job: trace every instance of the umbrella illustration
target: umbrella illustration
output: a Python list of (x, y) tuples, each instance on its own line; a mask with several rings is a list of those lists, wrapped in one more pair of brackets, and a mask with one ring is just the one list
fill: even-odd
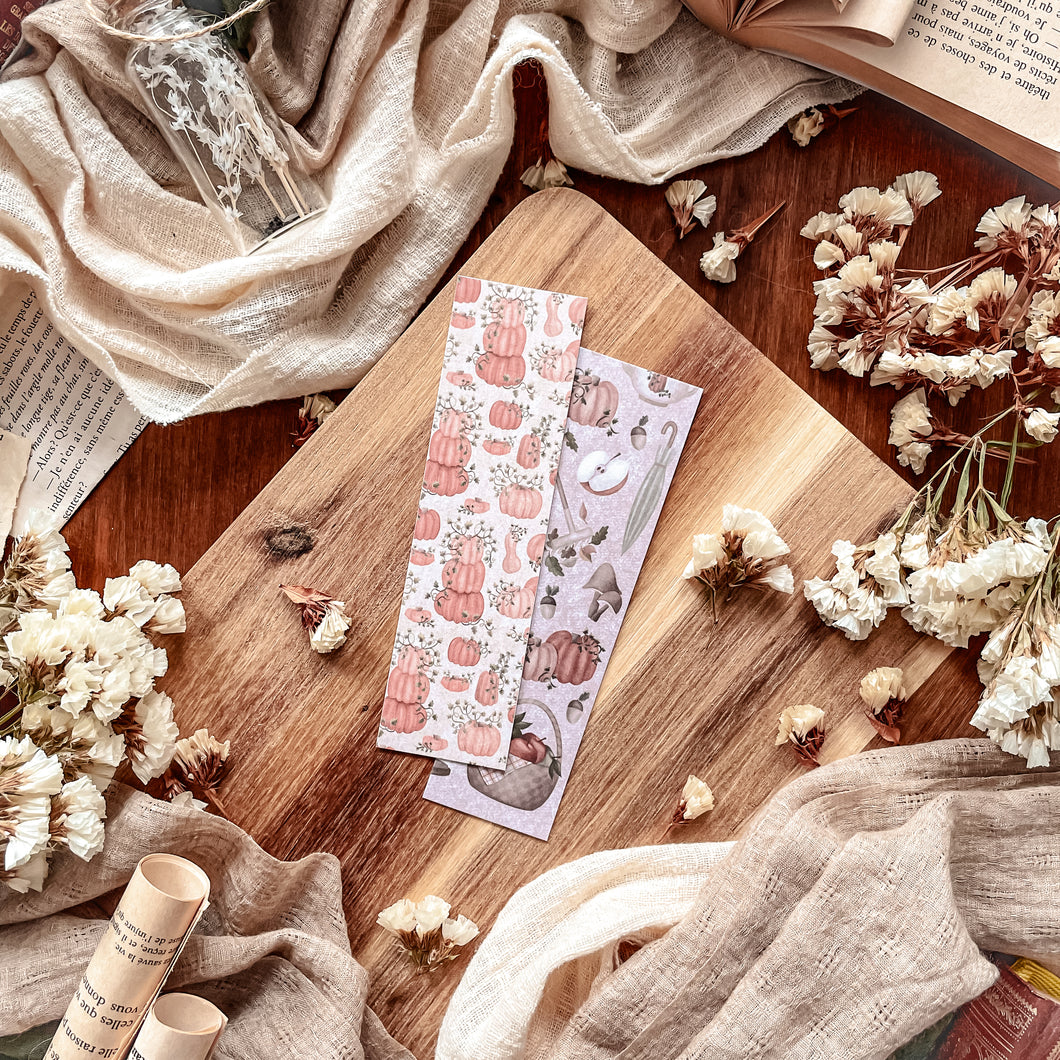
[(678, 431), (676, 423), (668, 420), (661, 430), (662, 435), (669, 433), (667, 440), (660, 446), (654, 462), (647, 472), (630, 511), (625, 529), (622, 546), (622, 553), (627, 552), (636, 541), (649, 521), (660, 500), (663, 489), (666, 467), (673, 452), (673, 447)]

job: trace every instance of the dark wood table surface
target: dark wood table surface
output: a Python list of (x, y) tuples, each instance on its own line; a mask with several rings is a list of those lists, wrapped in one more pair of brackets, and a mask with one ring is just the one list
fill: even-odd
[[(797, 235), (804, 222), (820, 210), (835, 210), (838, 197), (856, 185), (886, 186), (900, 173), (921, 168), (937, 173), (944, 193), (915, 225), (903, 256), (904, 265), (933, 267), (964, 257), (971, 248), (974, 227), (985, 210), (1021, 193), (1034, 203), (1057, 201), (1058, 190), (941, 126), (883, 97), (868, 92), (856, 100), (857, 111), (801, 149), (783, 129), (755, 153), (697, 168), (686, 175), (703, 179), (718, 199), (717, 223), (730, 230), (786, 199), (788, 206), (739, 260), (737, 281), (728, 287), (706, 282), (697, 264), (712, 238), (701, 227), (679, 242), (661, 190), (571, 171), (576, 188), (600, 203), (727, 318), (787, 374), (887, 462), (898, 467), (887, 437), (895, 390), (873, 388), (838, 371), (826, 374), (811, 370), (805, 345), (812, 318), (812, 244)], [(152, 558), (187, 571), (292, 455), (299, 401), (288, 400), (196, 418), (168, 428), (150, 425), (68, 524), (66, 531), (79, 583), (101, 589), (106, 577), (121, 574), (139, 558)], [(516, 94), (519, 117), (512, 154), (484, 213), (445, 276), (446, 281), (528, 192), (518, 175), (539, 156), (547, 98), (544, 82), (531, 66), (518, 70)], [(979, 695), (973, 654), (958, 651), (918, 692), (907, 713), (906, 738), (924, 739), (971, 734), (970, 727), (934, 722), (931, 704), (958, 695), (972, 704)], [(1036, 466), (1021, 469), (1012, 505), (1018, 514), (1050, 517), (1060, 511), (1060, 446), (1039, 449)], [(969, 433), (1007, 398), (1001, 385), (985, 392), (973, 391), (949, 416), (952, 426)]]

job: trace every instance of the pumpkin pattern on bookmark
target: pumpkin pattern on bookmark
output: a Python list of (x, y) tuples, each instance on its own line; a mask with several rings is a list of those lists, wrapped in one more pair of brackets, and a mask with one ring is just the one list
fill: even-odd
[[(555, 479), (572, 390), (586, 306), (585, 298), (501, 284), (462, 275), (457, 279), (436, 404), (430, 429), (403, 598), (378, 732), (378, 746), (497, 769), (505, 766), (536, 596)], [(599, 419), (608, 394), (596, 395), (591, 410)]]

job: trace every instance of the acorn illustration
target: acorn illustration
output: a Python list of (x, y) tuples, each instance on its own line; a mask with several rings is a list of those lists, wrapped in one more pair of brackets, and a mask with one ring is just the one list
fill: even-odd
[(584, 705), (585, 701), (588, 697), (588, 692), (584, 692), (576, 699), (574, 699), (569, 702), (566, 709), (566, 718), (569, 723), (574, 724), (580, 720), (584, 710)]
[(431, 771), (431, 775), (443, 776), (449, 776), (451, 772), (449, 765), (444, 761), (440, 759), (435, 759)]
[(630, 435), (631, 443), (636, 450), (641, 450), (645, 447), (647, 439), (647, 433), (645, 429), (645, 425), (649, 418), (645, 415), (640, 420), (638, 424), (631, 429)]
[(539, 608), (543, 616), (547, 619), (551, 619), (555, 613), (557, 604), (554, 594), (559, 591), (557, 586), (546, 586), (546, 594), (540, 601)]

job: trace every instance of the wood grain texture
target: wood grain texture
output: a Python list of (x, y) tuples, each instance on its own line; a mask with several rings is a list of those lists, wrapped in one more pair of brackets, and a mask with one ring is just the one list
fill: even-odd
[[(485, 927), (516, 888), (551, 866), (595, 850), (660, 841), (684, 778), (692, 771), (708, 779), (719, 801), (714, 814), (678, 832), (677, 839), (729, 838), (772, 791), (801, 771), (788, 749), (771, 746), (782, 707), (808, 701), (826, 707), (832, 724), (825, 759), (854, 752), (873, 740), (856, 691), (862, 673), (881, 663), (906, 666), (915, 687), (943, 662), (947, 650), (916, 635), (900, 620), (889, 621), (871, 642), (856, 645), (823, 628), (802, 597), (738, 595), (715, 628), (702, 590), (680, 578), (693, 532), (718, 526), (724, 502), (759, 508), (771, 516), (792, 549), (797, 579), (826, 570), (836, 534), (866, 539), (908, 502), (910, 487), (760, 354), (603, 210), (575, 191), (536, 195), (513, 213), (466, 265), (468, 274), (589, 296), (585, 345), (704, 387), (704, 395), (604, 681), (550, 841), (542, 843), (421, 800), (428, 761), (375, 749), (375, 734), (397, 618), (453, 294), (445, 288), (325, 425), (225, 533), (185, 578), (189, 633), (173, 641), (167, 685), (185, 731), (204, 724), (234, 744), (236, 761), (223, 793), (229, 814), (277, 857), (291, 858), (323, 848), (342, 859), (351, 943), (374, 980), (372, 1002), (395, 1035), (420, 1055), (428, 1055), (458, 969), (429, 980), (409, 978), (374, 915), (398, 896), (440, 893)], [(295, 609), (277, 591), (280, 581), (318, 586), (346, 600), (354, 622), (347, 645), (331, 657), (310, 652)], [(281, 556), (267, 543), (291, 528), (308, 531), (314, 547), (299, 556)], [(953, 701), (944, 712), (951, 727), (969, 713), (969, 702)]]

